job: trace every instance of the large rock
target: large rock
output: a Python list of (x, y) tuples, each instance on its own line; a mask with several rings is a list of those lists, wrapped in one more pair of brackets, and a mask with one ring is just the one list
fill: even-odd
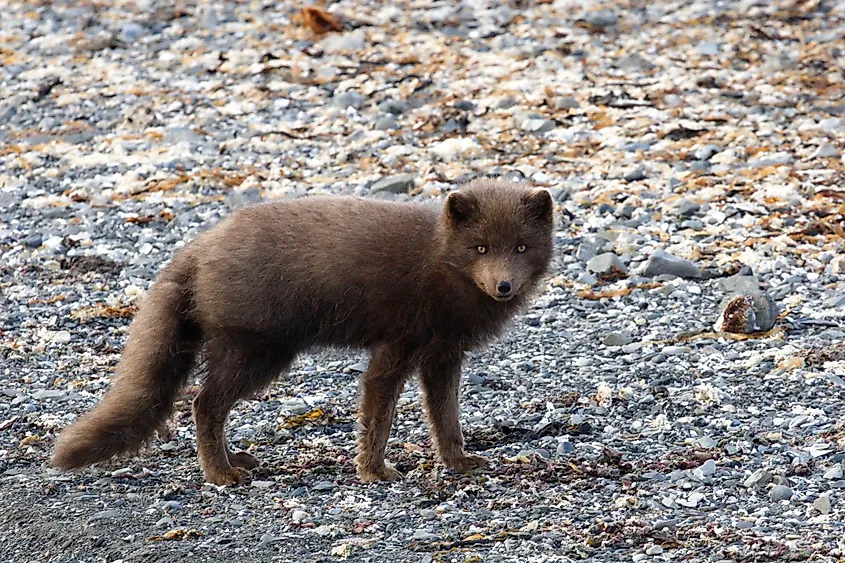
[(413, 187), (416, 176), (413, 174), (401, 174), (399, 175), (389, 176), (375, 182), (370, 188), (373, 193), (382, 192), (384, 191), (396, 194), (407, 193), (411, 187)]
[(773, 328), (778, 316), (778, 309), (774, 300), (768, 292), (760, 288), (757, 280), (754, 276), (740, 275), (722, 281), (722, 286), (732, 288), (732, 292), (721, 302), (719, 317), (714, 327), (716, 331), (744, 334), (750, 334), (758, 332), (767, 332)]
[(649, 257), (642, 274), (647, 277), (655, 277), (661, 275), (673, 275), (681, 278), (690, 279), (700, 279), (704, 277), (702, 269), (692, 262), (675, 256), (662, 250), (657, 250)]
[(606, 252), (590, 259), (587, 264), (587, 269), (592, 272), (601, 276), (620, 275), (627, 275), (627, 268), (618, 256), (611, 252)]

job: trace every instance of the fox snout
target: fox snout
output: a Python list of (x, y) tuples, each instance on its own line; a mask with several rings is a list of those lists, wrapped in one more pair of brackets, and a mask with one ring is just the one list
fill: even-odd
[(496, 286), (497, 293), (501, 296), (506, 296), (510, 295), (513, 288), (512, 282), (508, 281), (499, 281)]
[(498, 301), (508, 301), (519, 294), (522, 284), (519, 273), (505, 264), (495, 264), (483, 265), (478, 270), (476, 276), (476, 284), (487, 294)]

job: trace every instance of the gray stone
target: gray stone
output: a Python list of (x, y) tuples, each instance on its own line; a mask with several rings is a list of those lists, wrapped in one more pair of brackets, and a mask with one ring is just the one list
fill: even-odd
[(717, 467), (715, 461), (711, 459), (706, 461), (693, 472), (697, 475), (701, 475), (703, 477), (709, 477), (715, 474)]
[(614, 332), (605, 336), (602, 342), (605, 346), (624, 346), (630, 343), (634, 340), (633, 336), (628, 333), (620, 332)]
[(155, 526), (159, 528), (170, 528), (174, 526), (174, 521), (172, 517), (168, 515), (160, 519), (156, 522)]
[(702, 270), (695, 264), (687, 260), (679, 258), (662, 250), (657, 250), (649, 257), (642, 274), (647, 277), (653, 277), (666, 274), (688, 279), (699, 279), (703, 277)]
[(583, 262), (587, 262), (588, 261), (597, 255), (597, 249), (596, 247), (585, 242), (581, 242), (577, 248), (575, 255), (577, 259)]
[(63, 399), (67, 397), (67, 392), (60, 390), (40, 390), (33, 393), (32, 397), (39, 400), (44, 399)]
[(609, 9), (602, 9), (597, 11), (589, 13), (583, 16), (582, 20), (591, 26), (601, 29), (612, 27), (618, 22), (618, 15)]
[(326, 54), (346, 53), (363, 50), (366, 45), (366, 36), (363, 30), (354, 31), (342, 34), (333, 34), (324, 39), (320, 45)]
[(623, 57), (617, 61), (616, 66), (626, 71), (645, 70), (651, 70), (655, 65), (637, 53), (634, 53)]
[(825, 302), (825, 307), (836, 308), (845, 307), (845, 293), (841, 293), (837, 294), (834, 294), (828, 298)]
[(219, 17), (216, 11), (211, 7), (207, 7), (202, 11), (200, 21), (202, 26), (206, 28), (211, 28), (215, 27), (219, 25), (220, 21)]
[(831, 504), (830, 497), (826, 495), (823, 495), (814, 500), (812, 505), (817, 511), (823, 515), (829, 514), (831, 510)]
[(24, 245), (28, 247), (35, 248), (40, 247), (43, 241), (43, 238), (41, 234), (36, 234), (27, 237), (22, 241)]
[(665, 346), (661, 351), (661, 353), (667, 356), (675, 356), (687, 354), (693, 350), (689, 347), (685, 346)]
[(822, 143), (813, 154), (810, 158), (834, 158), (839, 156), (839, 152), (835, 145), (831, 143)]
[(743, 483), (746, 488), (762, 487), (768, 484), (772, 479), (772, 474), (764, 468), (760, 468), (753, 472)]
[(331, 100), (331, 104), (336, 107), (343, 109), (350, 107), (358, 108), (366, 101), (366, 97), (361, 94), (356, 92), (350, 91), (334, 95)]
[(776, 485), (770, 490), (769, 495), (771, 502), (777, 502), (791, 499), (793, 495), (792, 489), (787, 486), (783, 485)]
[(117, 510), (104, 510), (106, 511), (101, 511), (94, 514), (88, 519), (88, 522), (91, 523), (103, 520), (116, 518), (120, 516), (120, 512)]
[(587, 269), (596, 274), (610, 274), (615, 272), (623, 274), (627, 274), (627, 268), (618, 256), (611, 252), (606, 252), (590, 259), (587, 264)]
[(720, 306), (720, 311), (718, 319), (714, 326), (715, 330), (733, 333), (748, 334), (759, 332), (767, 332), (773, 328), (778, 316), (778, 308), (772, 297), (767, 291), (760, 289), (745, 288), (730, 295), (723, 300)]
[(710, 449), (714, 448), (718, 446), (718, 442), (713, 438), (709, 436), (702, 436), (695, 439), (693, 443), (697, 446), (704, 449)]
[(692, 216), (696, 214), (700, 209), (700, 204), (684, 199), (682, 199), (675, 207), (674, 211), (678, 216), (683, 218)]
[(555, 120), (536, 118), (530, 118), (525, 120), (521, 123), (521, 127), (523, 130), (535, 133), (545, 133), (553, 129), (556, 125)]
[(721, 49), (720, 44), (710, 41), (703, 41), (698, 45), (697, 49), (700, 54), (706, 56), (715, 56), (719, 54)]
[(598, 283), (598, 279), (593, 275), (587, 272), (583, 272), (578, 275), (577, 280), (580, 283), (587, 285), (592, 286)]
[(411, 539), (414, 540), (431, 541), (440, 537), (428, 531), (423, 529), (418, 529), (412, 534)]
[(299, 415), (310, 411), (311, 407), (301, 398), (295, 398), (291, 399), (278, 401), (280, 410), (288, 412), (294, 415)]
[(281, 540), (281, 538), (278, 538), (270, 534), (264, 533), (260, 538), (259, 542), (256, 546), (256, 549), (263, 549), (267, 547), (273, 543)]
[(701, 147), (694, 151), (693, 155), (696, 159), (701, 160), (709, 160), (713, 156), (722, 150), (717, 146), (712, 144), (708, 144)]
[(400, 128), (397, 119), (392, 115), (386, 115), (388, 116), (383, 116), (377, 119), (374, 125), (374, 129), (383, 131), (388, 130), (394, 130)]
[(202, 137), (190, 128), (181, 126), (167, 127), (164, 132), (164, 142), (170, 144), (176, 144), (182, 142), (188, 142), (188, 143), (201, 141)]
[(398, 175), (390, 176), (377, 181), (371, 186), (370, 190), (375, 193), (384, 191), (396, 194), (406, 193), (413, 187), (416, 176), (413, 174), (402, 174)]
[(260, 189), (256, 187), (252, 187), (242, 190), (237, 190), (230, 193), (226, 198), (227, 206), (231, 209), (235, 209), (260, 202), (262, 199)]
[(646, 178), (645, 169), (643, 166), (640, 166), (625, 174), (623, 178), (627, 181), (631, 182), (636, 181), (644, 180)]
[(573, 109), (580, 107), (579, 102), (575, 98), (562, 96), (558, 96), (552, 99), (552, 105), (556, 110)]
[(843, 478), (843, 468), (841, 463), (837, 463), (823, 473), (823, 478), (827, 480), (838, 480)]
[(134, 22), (130, 22), (123, 25), (117, 38), (128, 44), (134, 43), (147, 33), (146, 27)]
[(402, 113), (407, 110), (408, 105), (405, 101), (392, 99), (387, 99), (378, 104), (378, 109), (384, 112), (397, 115)]

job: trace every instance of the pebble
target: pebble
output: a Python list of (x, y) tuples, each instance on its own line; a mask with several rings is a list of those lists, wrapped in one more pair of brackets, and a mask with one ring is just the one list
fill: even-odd
[(46, 399), (65, 399), (67, 396), (67, 392), (59, 390), (40, 390), (33, 393), (32, 398), (39, 400)]
[(606, 346), (624, 346), (630, 343), (634, 340), (633, 336), (628, 333), (614, 332), (607, 335), (603, 338), (602, 343)]
[(831, 510), (831, 504), (830, 497), (826, 495), (822, 495), (815, 499), (812, 504), (813, 508), (823, 515), (829, 514)]
[(331, 102), (333, 106), (343, 109), (351, 107), (358, 108), (364, 104), (367, 98), (359, 93), (350, 91), (339, 94), (333, 95)]
[(382, 191), (399, 194), (400, 193), (407, 193), (414, 185), (416, 175), (412, 174), (401, 174), (384, 178), (374, 183), (370, 188), (371, 192), (376, 193)]
[(398, 122), (396, 118), (391, 115), (381, 117), (375, 122), (374, 128), (381, 131), (394, 130), (400, 127)]
[(535, 133), (545, 133), (552, 130), (556, 125), (555, 120), (545, 119), (535, 119), (527, 119), (521, 123), (521, 127), (523, 130)]
[(587, 263), (587, 269), (591, 272), (598, 274), (610, 274), (616, 272), (623, 274), (627, 274), (627, 268), (618, 256), (611, 252), (607, 252), (591, 258)]
[(776, 485), (769, 491), (769, 496), (772, 502), (777, 502), (791, 499), (793, 495), (793, 491), (790, 487), (783, 485)]
[(771, 295), (765, 290), (748, 288), (739, 291), (726, 297), (720, 305), (720, 310), (718, 319), (714, 326), (715, 331), (748, 334), (758, 332), (766, 332), (773, 328), (779, 313), (777, 305)]
[(575, 256), (579, 260), (583, 262), (587, 262), (588, 261), (597, 255), (597, 251), (594, 246), (586, 243), (582, 243), (577, 247)]
[(702, 271), (698, 266), (691, 262), (677, 257), (667, 252), (660, 250), (656, 250), (649, 258), (645, 264), (642, 275), (648, 277), (655, 277), (661, 275), (671, 275), (687, 279), (698, 279), (702, 277)]
[(674, 213), (683, 218), (686, 217), (690, 217), (698, 213), (701, 207), (699, 204), (682, 198), (674, 208)]
[(174, 521), (172, 517), (168, 515), (158, 520), (154, 525), (158, 528), (162, 528), (169, 529), (174, 526)]
[(598, 279), (591, 274), (586, 272), (583, 272), (578, 275), (577, 280), (578, 282), (589, 286), (593, 286), (598, 283)]
[(650, 556), (661, 555), (664, 551), (664, 549), (659, 545), (653, 545), (646, 549), (646, 554)]
[(843, 467), (841, 463), (837, 463), (825, 471), (823, 475), (824, 479), (829, 480), (838, 480), (843, 478)]
[(687, 354), (693, 350), (689, 347), (685, 346), (665, 346), (661, 351), (661, 353), (667, 356), (677, 356)]
[(330, 54), (348, 53), (359, 51), (365, 48), (367, 42), (365, 33), (362, 29), (341, 34), (327, 36), (320, 45), (325, 54)]
[(299, 524), (308, 517), (307, 513), (301, 510), (294, 510), (291, 515), (292, 522)]
[(839, 156), (839, 152), (835, 145), (831, 143), (822, 143), (816, 150), (810, 158), (834, 158)]
[(120, 517), (120, 512), (117, 510), (105, 510), (103, 511), (97, 512), (88, 519), (88, 524), (93, 523), (98, 521), (112, 519)]
[(704, 476), (711, 476), (715, 474), (717, 467), (715, 461), (711, 459), (709, 459), (702, 464), (697, 470)]
[(772, 479), (772, 475), (768, 470), (761, 468), (754, 471), (744, 482), (744, 486), (747, 488), (762, 487), (768, 484)]
[(602, 29), (608, 28), (616, 25), (618, 21), (618, 15), (614, 12), (608, 9), (603, 9), (589, 13), (583, 16), (583, 20), (591, 26)]
[(167, 512), (174, 512), (179, 511), (182, 507), (180, 502), (171, 500), (167, 501), (163, 504), (163, 509)]
[(634, 182), (643, 180), (647, 178), (645, 171), (645, 167), (639, 166), (624, 175), (624, 179), (629, 182)]

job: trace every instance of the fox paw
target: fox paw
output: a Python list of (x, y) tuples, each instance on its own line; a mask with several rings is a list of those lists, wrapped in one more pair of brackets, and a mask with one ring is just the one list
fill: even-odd
[(230, 465), (250, 470), (258, 467), (260, 463), (256, 457), (246, 452), (228, 452), (228, 457)]
[(444, 461), (445, 465), (449, 468), (460, 473), (466, 473), (475, 469), (484, 468), (489, 465), (487, 458), (478, 455), (464, 454), (464, 455), (452, 458)]
[(358, 466), (358, 473), (360, 480), (364, 483), (371, 483), (383, 481), (395, 481), (402, 478), (402, 474), (397, 470), (388, 462), (384, 462), (383, 465), (374, 467), (372, 466)]
[(219, 486), (238, 485), (242, 484), (251, 477), (251, 473), (246, 469), (242, 467), (233, 467), (235, 466), (224, 469), (209, 471), (205, 471), (205, 479), (209, 482)]

